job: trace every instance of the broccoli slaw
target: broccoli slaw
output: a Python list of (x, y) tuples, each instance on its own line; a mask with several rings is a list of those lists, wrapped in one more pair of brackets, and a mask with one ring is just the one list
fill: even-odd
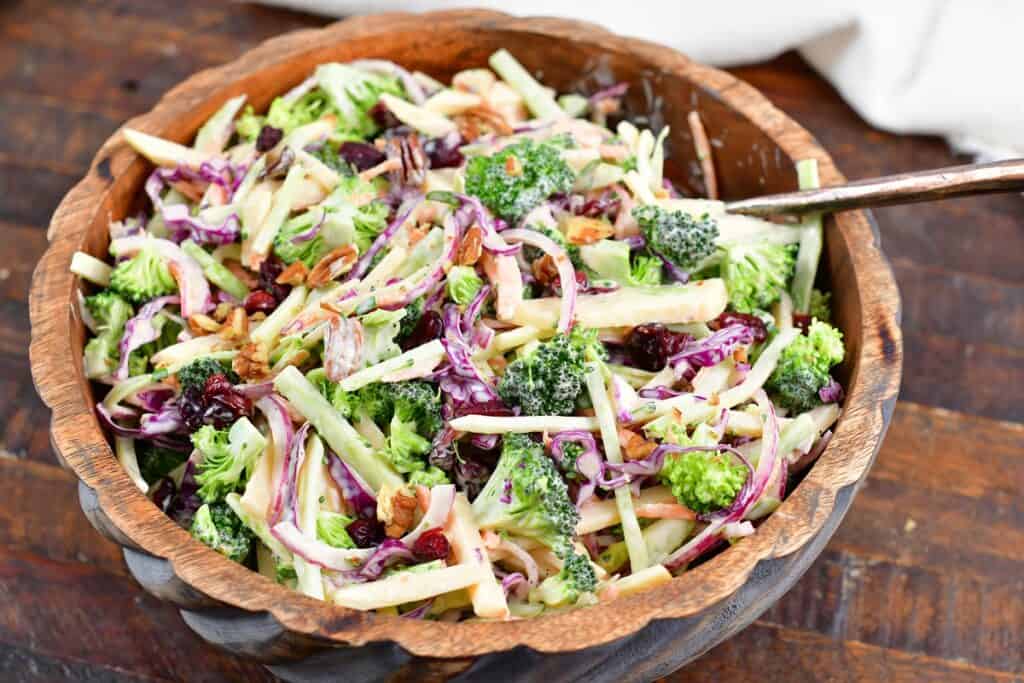
[[(419, 619), (522, 618), (610, 600), (658, 585), (752, 533), (781, 503), (793, 478), (822, 452), (839, 415), (844, 391), (830, 371), (844, 359), (843, 334), (831, 324), (829, 295), (814, 288), (822, 244), (821, 219), (791, 225), (727, 214), (717, 199), (683, 197), (664, 174), (667, 126), (656, 132), (636, 127), (623, 116), (624, 82), (591, 94), (559, 94), (537, 81), (508, 51), (498, 50), (484, 67), (457, 72), (448, 85), (382, 59), (324, 64), (259, 114), (242, 95), (226, 101), (187, 145), (126, 128), (125, 141), (156, 167), (144, 185), (152, 210), (110, 223), (110, 261), (77, 252), (70, 266), (92, 292), (79, 298), (89, 337), (82, 356), (85, 375), (107, 392), (96, 408), (119, 460), (140, 490), (196, 539), (228, 558), (307, 595), (348, 607)], [(709, 195), (715, 196), (711, 151), (696, 114), (691, 116)], [(817, 184), (814, 162), (799, 163), (800, 185)]]

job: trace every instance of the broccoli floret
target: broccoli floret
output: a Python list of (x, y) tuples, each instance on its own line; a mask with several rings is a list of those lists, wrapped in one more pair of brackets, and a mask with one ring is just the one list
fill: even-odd
[(638, 253), (631, 257), (629, 245), (622, 241), (606, 239), (579, 248), (582, 262), (595, 278), (609, 280), (628, 286), (656, 286), (662, 284), (662, 262), (658, 258)]
[(84, 364), (87, 377), (96, 378), (113, 373), (116, 368), (119, 357), (119, 345), (126, 323), (133, 313), (132, 306), (117, 294), (107, 290), (86, 298), (85, 307), (98, 326), (96, 336), (89, 340), (84, 349)]
[(360, 389), (354, 397), (350, 394), (342, 400), (336, 393), (332, 402), (344, 402), (350, 410), (361, 409), (380, 427), (387, 430), (387, 441), (383, 454), (399, 472), (406, 474), (428, 471), (427, 455), (430, 451), (432, 437), (442, 428), (441, 401), (437, 388), (422, 380), (390, 383), (374, 383)]
[(831, 323), (831, 292), (823, 292), (817, 289), (813, 289), (811, 293), (810, 309), (809, 313), (812, 318), (827, 323)]
[(719, 270), (728, 290), (730, 304), (734, 310), (744, 313), (752, 313), (757, 310), (765, 310), (779, 299), (792, 277), (795, 266), (796, 245), (784, 245), (763, 242), (751, 244), (741, 244), (729, 247)]
[(776, 367), (765, 386), (775, 402), (793, 415), (805, 412), (822, 403), (818, 392), (830, 382), (829, 369), (842, 361), (845, 354), (841, 332), (827, 323), (815, 319), (809, 327), (807, 334), (799, 336), (783, 350)]
[(702, 261), (714, 253), (719, 232), (716, 221), (706, 214), (698, 218), (679, 210), (669, 211), (657, 205), (645, 205), (633, 209), (632, 214), (637, 221), (646, 240), (648, 249), (666, 259), (685, 271), (692, 271), (698, 268)]
[(566, 483), (556, 469), (552, 459), (545, 455), (543, 446), (524, 434), (505, 434), (503, 441), (502, 452), (496, 467), (482, 490), (472, 503), (473, 514), (481, 528), (505, 531), (512, 534), (536, 538), (551, 548), (561, 557), (566, 558), (573, 553), (572, 541), (580, 515), (570, 499)]
[(506, 404), (519, 407), (525, 415), (570, 415), (576, 408), (577, 401), (584, 392), (585, 361), (592, 358), (604, 358), (604, 350), (597, 338), (597, 330), (584, 330), (577, 327), (568, 335), (560, 334), (538, 346), (533, 352), (509, 364), (497, 388), (498, 394)]
[(317, 518), (317, 538), (332, 547), (343, 548), (355, 548), (356, 546), (346, 528), (355, 520), (343, 514), (327, 511), (319, 511)]
[(204, 425), (191, 436), (193, 445), (203, 456), (197, 467), (196, 480), (200, 485), (198, 495), (205, 501), (210, 502), (218, 500), (243, 485), (251, 473), (257, 456), (266, 445), (266, 439), (252, 424), (248, 419), (243, 417), (236, 421), (229, 430), (220, 430), (210, 425)]
[(136, 441), (136, 454), (141, 474), (144, 480), (151, 485), (185, 462), (188, 457), (187, 453), (160, 447), (144, 441)]
[(371, 366), (400, 354), (401, 350), (396, 340), (401, 328), (401, 321), (405, 315), (405, 309), (400, 309), (393, 311), (379, 309), (360, 317), (360, 321), (363, 326), (363, 362), (365, 366)]
[(156, 297), (169, 294), (177, 290), (177, 284), (165, 262), (154, 250), (144, 247), (132, 258), (117, 265), (112, 271), (110, 287), (113, 291), (134, 303), (144, 303)]
[(274, 238), (273, 252), (288, 265), (301, 260), (308, 268), (312, 268), (322, 257), (328, 251), (323, 237), (318, 234), (311, 239), (298, 242), (292, 241), (295, 237), (307, 231), (314, 225), (323, 218), (323, 208), (317, 208), (308, 211), (286, 222)]
[(371, 108), (376, 105), (382, 94), (387, 93), (401, 97), (405, 96), (404, 89), (396, 77), (371, 73), (346, 64), (331, 63), (321, 65), (316, 71), (319, 87), (329, 97), (333, 112), (338, 116), (338, 131), (354, 139), (368, 138), (378, 130), (377, 124), (368, 113)]
[(457, 304), (466, 305), (470, 303), (482, 287), (484, 283), (472, 266), (456, 266), (451, 268), (447, 277), (447, 293), (449, 298)]
[(670, 453), (666, 458), (659, 476), (681, 503), (693, 511), (704, 513), (727, 507), (731, 504), (748, 477), (748, 469), (741, 463), (737, 463), (729, 454), (710, 452)]
[(225, 502), (203, 504), (196, 512), (191, 525), (190, 532), (193, 537), (235, 562), (244, 563), (252, 550), (254, 535)]
[(177, 378), (182, 391), (193, 390), (202, 391), (209, 377), (216, 374), (224, 374), (232, 384), (239, 382), (238, 375), (218, 361), (208, 357), (203, 357), (195, 360), (178, 371)]
[(566, 557), (562, 568), (557, 575), (550, 576), (530, 592), (530, 602), (542, 602), (548, 606), (553, 607), (575, 604), (582, 594), (594, 592), (597, 584), (596, 575), (589, 559), (581, 554), (573, 553)]
[(396, 340), (400, 342), (408, 337), (417, 326), (424, 313), (424, 298), (421, 297), (408, 304), (405, 308), (405, 313), (400, 322), (399, 331)]
[(662, 262), (656, 257), (638, 253), (632, 257), (631, 272), (631, 276), (632, 284), (639, 286), (658, 286), (662, 284)]
[(500, 151), (492, 156), (471, 158), (467, 164), (465, 176), (465, 189), (468, 194), (476, 196), (496, 214), (508, 221), (516, 221), (553, 194), (567, 192), (574, 181), (574, 175), (555, 146), (526, 139)]
[(430, 488), (443, 484), (449, 483), (448, 475), (438, 467), (432, 465), (424, 470), (418, 470), (410, 473), (408, 479), (409, 483), (413, 485), (421, 485)]

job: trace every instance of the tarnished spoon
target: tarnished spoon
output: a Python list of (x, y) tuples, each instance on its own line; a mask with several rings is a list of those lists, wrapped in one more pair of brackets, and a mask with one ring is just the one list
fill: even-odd
[(938, 200), (957, 196), (1024, 191), (1024, 158), (990, 163), (963, 165), (854, 181), (847, 184), (803, 191), (763, 196), (725, 203), (727, 212), (761, 216), (768, 215), (826, 212)]

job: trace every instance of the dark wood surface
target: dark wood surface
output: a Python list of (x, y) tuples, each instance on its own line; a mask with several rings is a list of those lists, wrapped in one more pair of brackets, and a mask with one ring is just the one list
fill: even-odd
[[(1009, 422), (1024, 422), (1024, 268), (1024, 199), (1009, 196), (953, 200), (940, 204), (878, 210), (883, 245), (893, 262), (904, 301), (905, 378), (901, 404), (875, 469), (836, 537), (798, 586), (752, 627), (672, 678), (677, 681), (804, 680), (1017, 680), (1024, 668), (1019, 625), (1024, 622), (1024, 502), (1024, 428)], [(164, 90), (194, 71), (232, 58), (272, 34), (324, 23), (323, 19), (243, 5), (206, 3), (62, 2), (34, 0), (0, 5), (0, 122), (0, 225), (8, 234), (0, 255), (0, 420), (5, 501), (0, 510), (0, 677), (4, 680), (270, 680), (261, 668), (215, 652), (188, 631), (174, 610), (145, 595), (127, 576), (117, 547), (101, 539), (79, 513), (72, 475), (58, 469), (47, 438), (47, 413), (34, 394), (27, 367), (28, 324), (25, 299), (32, 268), (45, 243), (44, 228), (58, 199), (84, 171), (95, 149), (123, 119), (148, 109)], [(790, 55), (766, 64), (735, 70), (818, 136), (850, 179), (955, 163), (942, 142), (870, 130), (801, 60)]]

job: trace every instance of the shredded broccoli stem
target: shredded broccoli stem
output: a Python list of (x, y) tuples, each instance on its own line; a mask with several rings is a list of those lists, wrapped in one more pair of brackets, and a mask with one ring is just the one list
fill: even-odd
[[(823, 244), (823, 223), (821, 214), (814, 214), (805, 220), (802, 227), (795, 272), (793, 278), (791, 288), (794, 309), (797, 313), (806, 314), (810, 312), (811, 294), (821, 255)], [(818, 188), (820, 184), (818, 173), (817, 159), (806, 159), (797, 162), (798, 183), (801, 190)]]
[[(589, 363), (585, 379), (593, 407), (600, 426), (602, 440), (607, 461), (616, 464), (623, 462), (614, 413), (600, 366), (595, 363)], [(624, 486), (615, 490), (615, 497), (626, 543), (629, 553), (631, 570), (636, 573), (650, 566), (647, 548), (635, 512), (629, 486)]]

